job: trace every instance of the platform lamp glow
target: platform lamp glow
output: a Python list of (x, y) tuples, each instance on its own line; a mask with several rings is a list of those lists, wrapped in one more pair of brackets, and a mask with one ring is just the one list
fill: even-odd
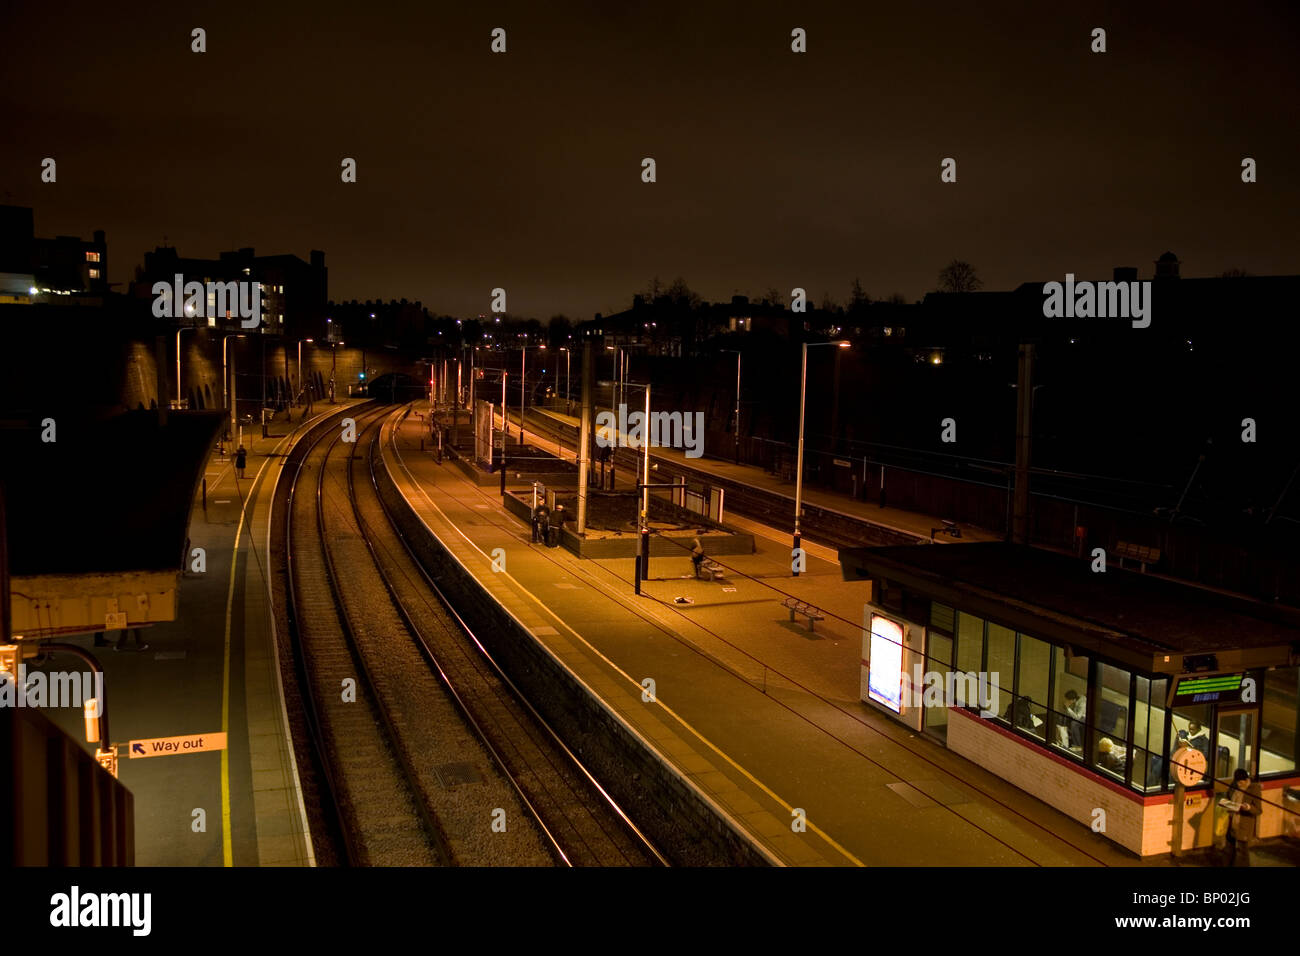
[(798, 552), (801, 546), (801, 533), (800, 520), (802, 509), (802, 483), (804, 452), (804, 434), (806, 399), (806, 381), (808, 348), (820, 346), (836, 346), (840, 348), (849, 348), (851, 344), (847, 339), (828, 342), (816, 343), (804, 343), (802, 349), (801, 391), (797, 456), (796, 492), (792, 558), (792, 576), (799, 576), (798, 564), (794, 559), (794, 554)]

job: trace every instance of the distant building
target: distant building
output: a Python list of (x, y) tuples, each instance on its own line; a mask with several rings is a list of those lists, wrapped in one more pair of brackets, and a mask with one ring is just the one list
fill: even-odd
[(652, 302), (638, 295), (633, 297), (632, 309), (608, 315), (597, 314), (594, 319), (580, 324), (574, 333), (581, 338), (595, 338), (608, 347), (645, 348), (645, 354), (677, 357), (692, 354), (696, 348), (715, 336), (736, 333), (765, 333), (788, 339), (791, 329), (791, 315), (785, 307), (764, 302), (753, 303), (744, 295), (733, 296), (729, 303), (699, 303), (694, 309), (661, 296)]
[(0, 304), (31, 304), (44, 301), (57, 301), (63, 304), (101, 304), (109, 289), (107, 278), (108, 261), (105, 234), (102, 230), (95, 231), (91, 242), (72, 236), (59, 236), (52, 239), (35, 237), (33, 211), (30, 207), (0, 206)]
[[(312, 250), (309, 262), (292, 255), (256, 256), (253, 247), (221, 252), (217, 260), (182, 258), (174, 247), (159, 247), (145, 255), (144, 266), (138, 269), (131, 293), (137, 298), (152, 300), (155, 282), (172, 283), (178, 273), (185, 281), (212, 282), (253, 281), (261, 284), (261, 313), (265, 332), (290, 338), (325, 337), (328, 299), (327, 273), (324, 251)], [(225, 316), (215, 316), (216, 294), (209, 292), (206, 323), (209, 327), (239, 329), (241, 321), (228, 310)]]

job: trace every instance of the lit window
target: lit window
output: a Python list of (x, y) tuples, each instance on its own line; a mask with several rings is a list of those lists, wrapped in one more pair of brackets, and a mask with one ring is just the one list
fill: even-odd
[(98, 279), (100, 276), (100, 270), (96, 268), (91, 268), (88, 270), (89, 278), (94, 279)]
[(100, 253), (92, 251), (88, 251), (85, 253), (87, 262), (93, 262), (97, 263), (101, 261)]

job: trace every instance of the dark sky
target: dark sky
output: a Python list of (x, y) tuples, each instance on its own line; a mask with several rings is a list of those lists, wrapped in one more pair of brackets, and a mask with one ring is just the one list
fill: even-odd
[[(38, 3), (0, 8), (0, 201), (35, 207), (37, 235), (108, 233), (111, 281), (126, 282), (145, 251), (167, 239), (189, 257), (251, 244), (262, 254), (326, 250), (332, 298), (409, 298), (457, 315), (486, 312), (492, 287), (507, 288), (510, 312), (541, 317), (623, 309), (652, 276), (684, 276), (706, 299), (799, 286), (843, 300), (855, 275), (871, 295), (916, 298), (935, 287), (937, 270), (955, 256), (975, 263), (990, 290), (1135, 264), (1144, 278), (1165, 248), (1181, 256), (1184, 275), (1214, 275), (1233, 266), (1261, 274), (1297, 272), (1298, 18), (1294, 4), (1148, 3), (589, 3), (321, 3)], [(1259, 183), (1240, 183), (1241, 157), (1259, 161)], [(940, 183), (940, 159), (958, 159), (958, 183)], [(58, 183), (39, 182), (42, 157), (58, 159)], [(342, 157), (358, 159), (358, 183), (340, 183)], [(790, 53), (790, 30), (807, 29), (809, 53)], [(1107, 28), (1108, 53), (1088, 51), (1093, 27)], [(508, 53), (489, 53), (489, 32), (507, 29)], [(209, 52), (190, 53), (190, 30), (205, 27)], [(657, 159), (658, 183), (640, 182), (640, 160)]]

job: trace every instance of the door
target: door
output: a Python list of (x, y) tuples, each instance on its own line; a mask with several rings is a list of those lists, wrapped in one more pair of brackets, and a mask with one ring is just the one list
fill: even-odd
[(1214, 747), (1210, 764), (1215, 780), (1230, 784), (1235, 770), (1244, 768), (1254, 774), (1256, 770), (1256, 735), (1258, 723), (1258, 708), (1221, 708), (1217, 711)]

